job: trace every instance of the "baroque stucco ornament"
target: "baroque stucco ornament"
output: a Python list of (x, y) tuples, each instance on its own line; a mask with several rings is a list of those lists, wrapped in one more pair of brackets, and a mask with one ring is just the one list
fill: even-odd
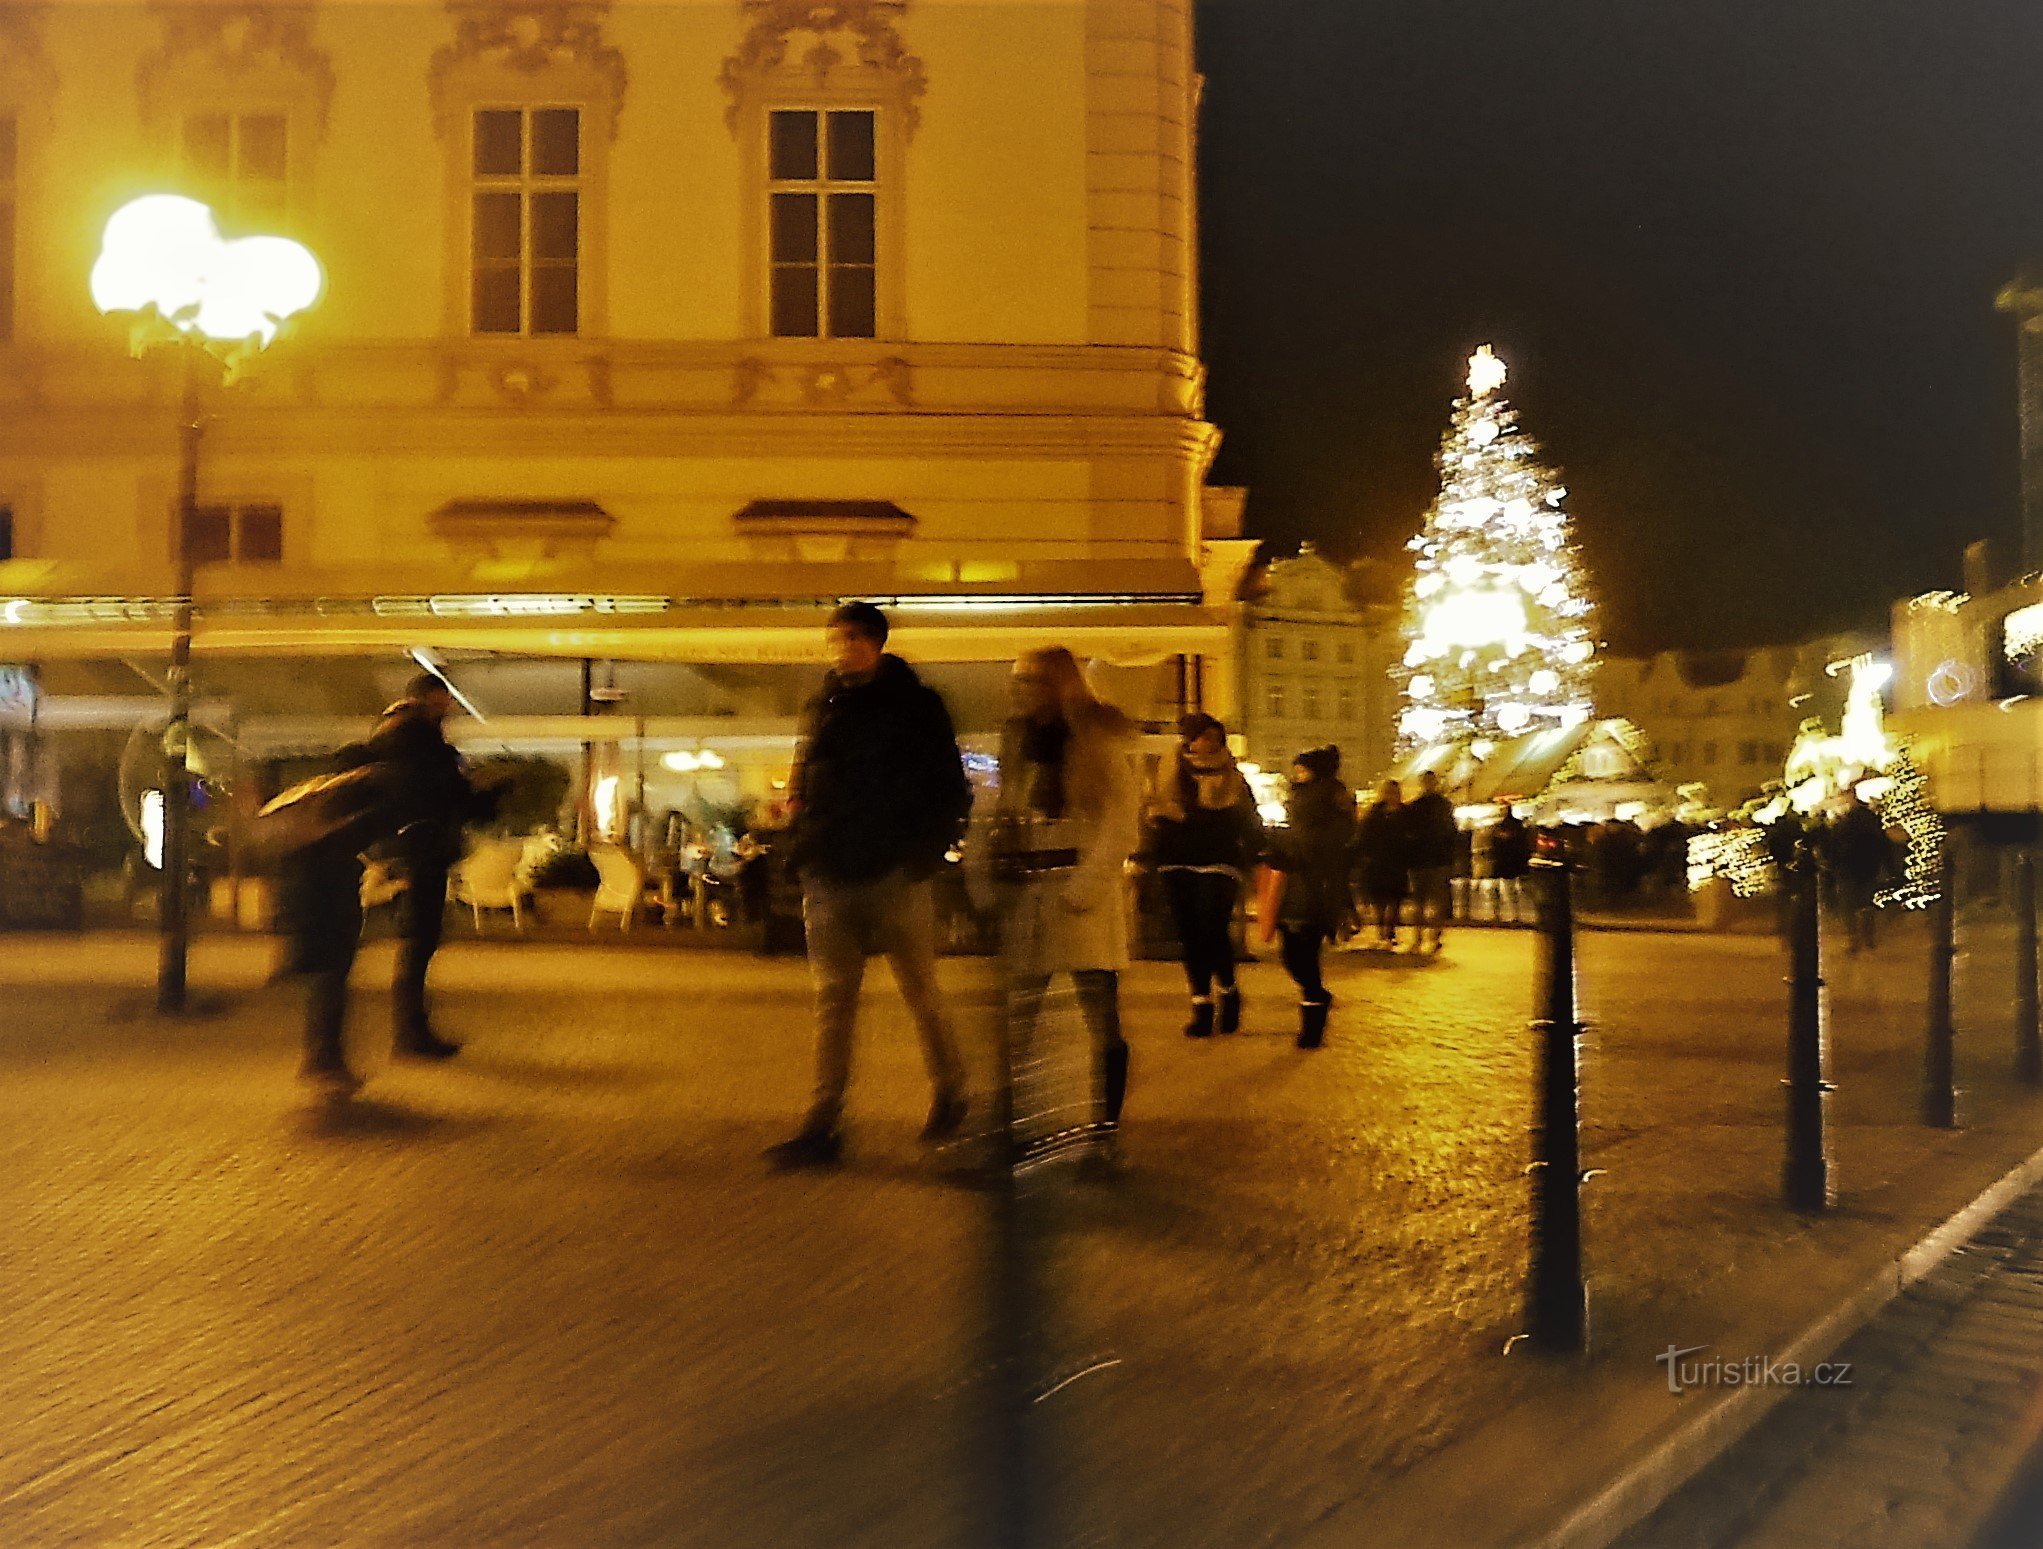
[(603, 21), (610, 0), (448, 0), (456, 28), (455, 40), (435, 51), (428, 72), (429, 95), (441, 134), (449, 129), (456, 108), (449, 87), (451, 78), (464, 68), (500, 69), (532, 77), (565, 70), (584, 72), (602, 92), (608, 137), (615, 138), (629, 76), (622, 52), (603, 41)]
[[(735, 132), (747, 100), (770, 83), (791, 80), (823, 89), (850, 82), (891, 98), (900, 110), (905, 128), (912, 133), (919, 123), (919, 103), (928, 86), (923, 62), (907, 51), (896, 22), (906, 12), (907, 0), (744, 0), (749, 26), (737, 52), (725, 61), (719, 80), (730, 100), (725, 119)], [(800, 36), (812, 40), (798, 49)]]
[(191, 100), (213, 92), (243, 88), (273, 92), (310, 103), (320, 134), (324, 135), (336, 78), (328, 55), (312, 42), (310, 13), (303, 8), (257, 3), (162, 9), (164, 43), (142, 61), (138, 71), (138, 90), (145, 121), (159, 122), (173, 102)]

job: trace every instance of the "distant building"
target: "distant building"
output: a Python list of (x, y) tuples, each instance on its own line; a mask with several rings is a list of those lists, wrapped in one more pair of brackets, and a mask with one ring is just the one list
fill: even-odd
[(1344, 777), (1351, 783), (1367, 783), (1387, 770), (1392, 761), (1397, 694), (1390, 672), (1402, 649), (1394, 606), (1368, 599), (1366, 574), (1336, 565), (1306, 545), (1296, 558), (1272, 561), (1252, 588), (1241, 615), (1241, 731), (1249, 759), (1273, 770), (1284, 769), (1301, 750), (1331, 743), (1342, 748)]
[(1771, 646), (1741, 651), (1663, 652), (1644, 658), (1604, 657), (1597, 670), (1596, 697), (1597, 714), (1631, 721), (1650, 741), (1654, 772), (1669, 786), (1703, 785), (1713, 806), (1731, 808), (1759, 794), (1765, 785), (1781, 781), (1787, 754), (1803, 721), (1819, 715), (1835, 722), (1843, 686), (1825, 670), (1831, 663), (1873, 648), (1873, 642), (1840, 637), (1797, 646)]

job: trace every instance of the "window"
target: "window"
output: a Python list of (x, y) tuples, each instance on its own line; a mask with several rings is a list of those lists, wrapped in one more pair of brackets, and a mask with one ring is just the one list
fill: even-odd
[(877, 213), (876, 112), (869, 110), (775, 110), (768, 115), (770, 327), (775, 338), (874, 338), (877, 334)]
[(1354, 695), (1352, 689), (1343, 686), (1338, 692), (1338, 714), (1340, 722), (1349, 723), (1355, 719)]
[(13, 512), (10, 507), (0, 506), (0, 562), (9, 561), (16, 557), (15, 544), (15, 528)]
[(1268, 690), (1267, 701), (1269, 715), (1273, 719), (1284, 719), (1286, 714), (1285, 693), (1283, 685), (1271, 685)]
[(1353, 643), (1344, 641), (1337, 645), (1337, 662), (1341, 665), (1353, 665)]
[(1266, 657), (1271, 660), (1282, 660), (1284, 656), (1284, 642), (1282, 637), (1273, 635), (1268, 639), (1266, 647)]
[(1741, 765), (1750, 765), (1758, 762), (1758, 745), (1750, 740), (1739, 743), (1738, 760)]
[(189, 115), (182, 122), (181, 150), (184, 168), (194, 193), (210, 204), (231, 236), (236, 230), (272, 231), (287, 218), (289, 201), (288, 155), (289, 135), (287, 118), (280, 112), (228, 113), (210, 112)]
[(279, 564), (283, 557), (282, 509), (276, 504), (202, 505), (195, 508), (185, 533), (186, 551), (193, 566), (213, 564)]
[(1302, 697), (1302, 714), (1305, 719), (1317, 720), (1321, 713), (1321, 703), (1319, 689), (1316, 684), (1309, 684), (1304, 687)]
[(1717, 760), (1718, 745), (1713, 741), (1707, 741), (1702, 744), (1702, 762), (1706, 765), (1714, 765)]
[(581, 189), (581, 110), (579, 108), (488, 108), (473, 112), (470, 307), (472, 333), (483, 335), (575, 335), (580, 325)]
[(1307, 662), (1316, 662), (1319, 658), (1319, 642), (1315, 639), (1308, 638), (1302, 642), (1301, 650), (1302, 658)]
[(17, 121), (12, 115), (0, 114), (0, 344), (12, 340), (15, 284), (16, 193), (18, 156)]

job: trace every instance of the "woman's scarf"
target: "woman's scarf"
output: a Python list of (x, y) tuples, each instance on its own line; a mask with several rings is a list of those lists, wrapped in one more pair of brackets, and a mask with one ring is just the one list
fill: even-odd
[(1212, 754), (1199, 755), (1180, 743), (1172, 759), (1163, 766), (1154, 805), (1156, 815), (1166, 821), (1181, 822), (1187, 817), (1187, 792), (1194, 807), (1208, 811), (1225, 811), (1240, 801), (1247, 785), (1231, 752), (1224, 747)]

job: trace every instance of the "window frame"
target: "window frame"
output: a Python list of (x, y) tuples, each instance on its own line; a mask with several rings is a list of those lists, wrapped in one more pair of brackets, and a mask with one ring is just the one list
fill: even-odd
[[(223, 232), (230, 237), (257, 234), (288, 234), (298, 228), (302, 201), (298, 192), (306, 160), (300, 149), (301, 130), (287, 104), (248, 99), (183, 105), (173, 117), (173, 151), (179, 184), (211, 207)], [(239, 175), (246, 120), (276, 119), (284, 134), (284, 154), (275, 212), (254, 215), (242, 208), (241, 193), (252, 180)], [(223, 180), (217, 184), (196, 171), (191, 154), (192, 125), (200, 119), (224, 119), (227, 126), (227, 159)]]
[[(589, 338), (589, 175), (590, 111), (580, 103), (526, 98), (519, 101), (476, 101), (466, 105), (462, 141), (467, 190), (461, 209), (463, 233), (463, 336), (472, 341), (511, 341), (523, 344), (551, 341), (578, 342)], [(515, 194), (518, 201), (518, 289), (519, 327), (514, 331), (479, 329), (475, 292), (477, 271), (477, 203), (485, 193)], [(575, 275), (576, 311), (573, 329), (537, 331), (533, 326), (535, 283), (541, 261), (534, 254), (534, 201), (539, 195), (572, 192), (576, 198)], [(535, 116), (552, 110), (576, 113), (576, 171), (573, 175), (540, 173), (534, 169)], [(482, 114), (513, 111), (519, 115), (520, 163), (517, 174), (482, 173), (475, 166)]]
[[(194, 514), (203, 518), (218, 513), (225, 516), (227, 551), (225, 558), (192, 556), (193, 567), (222, 566), (237, 569), (281, 569), (289, 563), (289, 523), (286, 502), (275, 498), (250, 498), (246, 499), (202, 499), (194, 505)], [(276, 557), (250, 558), (244, 555), (244, 534), (250, 515), (256, 512), (275, 512)], [(189, 541), (190, 533), (181, 525), (181, 511), (174, 508), (170, 526), (174, 544), (173, 560)]]
[[(886, 257), (880, 226), (880, 113), (876, 108), (842, 106), (825, 108), (774, 106), (765, 113), (767, 173), (765, 188), (767, 237), (767, 329), (774, 340), (863, 342), (880, 338), (879, 276)], [(811, 178), (779, 177), (772, 166), (775, 122), (784, 115), (814, 119), (815, 169)], [(805, 198), (813, 201), (814, 261), (813, 265), (786, 264), (775, 250), (776, 211), (782, 198)], [(777, 286), (783, 269), (812, 268), (815, 278), (815, 333), (783, 333), (778, 330)], [(835, 200), (861, 198), (870, 202), (872, 255), (870, 263), (848, 264), (835, 261), (833, 249), (837, 239), (832, 214)], [(872, 177), (865, 179), (841, 177), (832, 163), (832, 120), (839, 117), (862, 116), (871, 120)], [(870, 272), (872, 333), (839, 332), (833, 281), (838, 270), (861, 269)]]
[[(859, 349), (907, 337), (905, 189), (909, 129), (904, 111), (883, 92), (853, 80), (829, 83), (806, 83), (802, 91), (749, 93), (732, 116), (740, 148), (743, 205), (741, 322), (747, 337), (781, 349)], [(867, 335), (778, 335), (773, 330), (771, 207), (777, 184), (770, 174), (772, 115), (777, 112), (870, 112), (874, 117), (874, 177), (869, 187), (874, 203), (874, 333)], [(827, 137), (826, 116), (819, 121), (819, 142)], [(843, 192), (867, 192), (866, 184)]]

